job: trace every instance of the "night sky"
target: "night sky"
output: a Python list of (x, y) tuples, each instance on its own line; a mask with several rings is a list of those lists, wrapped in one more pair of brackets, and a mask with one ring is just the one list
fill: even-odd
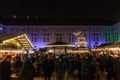
[(112, 21), (120, 21), (120, 0), (0, 0), (0, 17), (10, 18), (13, 16), (11, 15), (16, 15), (20, 18), (24, 18), (26, 16), (30, 16), (30, 18), (39, 17), (41, 19), (47, 19), (64, 20), (95, 20)]

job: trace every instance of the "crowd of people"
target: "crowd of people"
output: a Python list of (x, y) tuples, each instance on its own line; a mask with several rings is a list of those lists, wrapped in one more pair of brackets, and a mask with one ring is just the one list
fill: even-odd
[[(13, 58), (9, 55), (5, 56), (5, 59), (4, 56), (0, 63), (0, 80), (11, 80), (10, 75), (14, 73), (16, 73), (16, 76), (18, 76), (19, 80), (32, 80), (35, 78), (33, 77), (39, 76), (44, 78), (44, 80), (51, 80), (53, 79), (51, 78), (54, 74), (56, 76), (56, 80), (70, 80), (70, 78), (77, 78), (77, 80), (120, 80), (120, 57), (118, 54), (117, 56), (111, 52), (111, 53), (96, 54), (95, 52), (89, 52), (91, 53), (77, 54), (56, 54), (51, 53), (45, 54), (41, 54), (43, 53), (37, 54), (31, 54), (17, 55)], [(11, 61), (12, 59), (12, 63)]]

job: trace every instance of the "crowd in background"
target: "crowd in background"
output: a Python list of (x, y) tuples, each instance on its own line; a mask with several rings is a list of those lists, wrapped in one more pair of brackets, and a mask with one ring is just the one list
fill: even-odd
[[(4, 57), (0, 63), (0, 80), (10, 80), (10, 75), (14, 73), (18, 76), (19, 80), (33, 80), (35, 76), (40, 76), (44, 78), (44, 80), (52, 80), (51, 76), (52, 77), (54, 75), (56, 76), (56, 80), (70, 80), (70, 78), (77, 78), (77, 80), (120, 80), (120, 56), (118, 55), (113, 54), (113, 52), (109, 53), (110, 54), (106, 53), (98, 54), (95, 52), (89, 52), (91, 53), (77, 54), (56, 54), (52, 53), (44, 54), (41, 53), (37, 54), (31, 54), (17, 55), (13, 58), (9, 55), (8, 54), (5, 58)], [(12, 63), (11, 61), (12, 58)]]

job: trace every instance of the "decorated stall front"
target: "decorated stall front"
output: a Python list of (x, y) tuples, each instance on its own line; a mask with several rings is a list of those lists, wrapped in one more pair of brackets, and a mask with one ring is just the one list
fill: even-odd
[(33, 47), (33, 46), (28, 38), (26, 34), (18, 35), (5, 34), (1, 34), (3, 35), (0, 35), (0, 56), (9, 55), (23, 54), (25, 51), (26, 50), (32, 49)]
[(45, 47), (47, 51), (47, 52), (52, 53), (58, 54), (61, 53), (59, 54), (63, 53), (62, 54), (66, 53), (64, 54), (69, 53), (71, 53), (73, 49), (75, 46), (65, 42), (59, 41), (57, 42), (56, 42), (49, 44), (46, 46)]
[(109, 53), (108, 54), (112, 52), (112, 53), (116, 54), (120, 54), (120, 42), (111, 42), (113, 43), (108, 43), (102, 44), (96, 48), (91, 50), (95, 51), (99, 51), (98, 50), (105, 53)]

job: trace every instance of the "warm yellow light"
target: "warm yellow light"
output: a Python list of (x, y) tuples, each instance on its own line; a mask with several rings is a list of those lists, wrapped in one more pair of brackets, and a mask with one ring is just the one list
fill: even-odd
[(18, 52), (23, 53), (25, 51), (19, 50), (0, 50), (0, 52)]
[(32, 44), (28, 38), (26, 34), (24, 34), (24, 35), (32, 47), (33, 48), (34, 48)]
[(44, 46), (47, 47), (76, 47), (73, 45), (47, 45), (49, 46)]
[[(18, 36), (11, 39), (5, 40), (4, 39), (3, 44), (8, 43), (14, 43), (18, 45), (16, 46), (20, 46), (20, 43), (19, 45), (20, 42), (23, 46), (26, 45), (31, 45), (28, 47), (33, 48), (34, 48), (32, 44), (28, 38), (26, 34), (24, 34), (19, 36)], [(24, 44), (27, 43), (29, 44)], [(19, 40), (19, 43), (18, 42)]]

